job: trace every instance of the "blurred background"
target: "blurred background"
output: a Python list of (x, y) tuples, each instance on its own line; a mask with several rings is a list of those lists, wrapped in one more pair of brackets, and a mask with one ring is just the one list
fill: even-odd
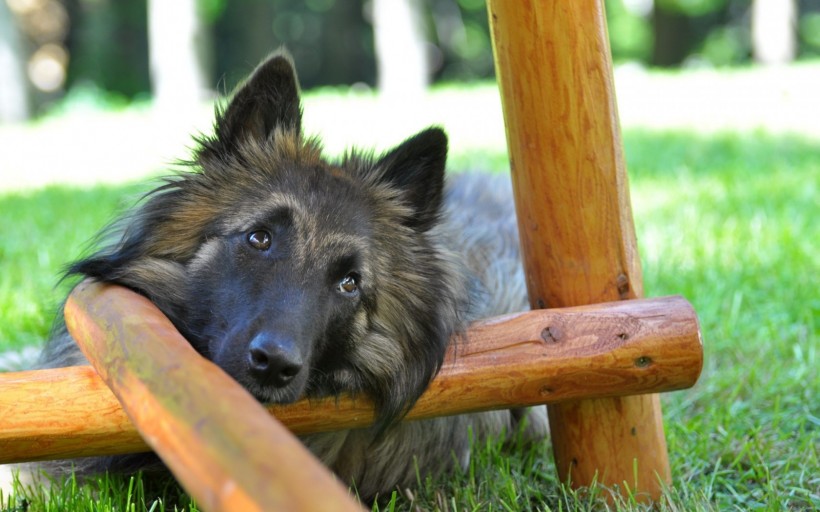
[[(383, 149), (431, 123), (444, 126), (451, 138), (451, 168), (506, 169), (506, 149), (502, 115), (494, 78), (492, 48), (484, 0), (247, 0), (235, 3), (224, 0), (0, 0), (0, 190), (29, 189), (55, 183), (82, 185), (131, 181), (167, 170), (168, 163), (187, 156), (191, 133), (210, 131), (214, 99), (226, 96), (270, 52), (283, 45), (292, 53), (305, 94), (305, 131), (312, 135), (320, 134), (331, 157), (352, 145)], [(820, 20), (820, 0), (605, 0), (622, 125), (626, 128), (709, 130), (754, 130), (820, 135)]]
[[(0, 122), (15, 122), (43, 114), (67, 97), (94, 96), (99, 102), (117, 105), (154, 98), (171, 104), (213, 96), (213, 91), (229, 91), (264, 56), (280, 45), (286, 45), (294, 56), (304, 88), (344, 84), (407, 94), (436, 82), (466, 82), (493, 78), (493, 63), (485, 3), (481, 0), (251, 0), (233, 3), (225, 0), (126, 1), (100, 0), (0, 0)], [(614, 62), (630, 62), (649, 67), (677, 68), (742, 66), (754, 63), (779, 65), (820, 56), (820, 0), (606, 0)]]

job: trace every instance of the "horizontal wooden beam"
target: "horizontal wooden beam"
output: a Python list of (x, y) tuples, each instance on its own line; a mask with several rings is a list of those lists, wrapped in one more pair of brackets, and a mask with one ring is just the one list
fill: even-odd
[[(407, 417), (407, 421), (468, 412), (573, 400), (672, 391), (693, 386), (702, 369), (702, 346), (697, 318), (690, 304), (680, 296), (615, 302), (591, 306), (524, 312), (477, 322), (467, 331), (467, 340), (457, 340), (438, 375)], [(137, 452), (148, 448), (114, 396), (90, 366), (0, 374), (0, 463)], [(189, 346), (149, 301), (121, 287), (95, 285), (77, 289), (67, 305), (67, 317), (90, 323), (81, 336), (131, 340), (128, 358), (145, 361), (144, 350), (148, 345)], [(274, 416), (296, 435), (366, 426), (373, 421), (373, 407), (367, 399), (342, 396), (338, 399), (304, 400), (288, 406), (269, 406)], [(185, 400), (202, 391), (189, 390), (188, 383), (205, 378), (191, 373), (188, 361), (202, 358), (190, 353), (183, 361), (169, 354), (150, 363), (150, 376), (181, 383), (168, 392)], [(237, 416), (232, 408), (221, 410), (210, 405), (210, 395), (201, 412), (185, 411), (191, 416), (225, 421)], [(213, 366), (213, 374), (223, 373)]]

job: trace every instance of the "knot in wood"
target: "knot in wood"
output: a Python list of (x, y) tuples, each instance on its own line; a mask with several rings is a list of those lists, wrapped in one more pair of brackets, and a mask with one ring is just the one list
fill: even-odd
[(635, 366), (639, 368), (644, 368), (649, 367), (652, 363), (653, 362), (651, 358), (647, 356), (641, 356), (637, 358), (636, 358), (634, 362)]
[(544, 342), (549, 343), (555, 343), (559, 342), (560, 335), (560, 331), (556, 327), (552, 326), (546, 326), (541, 332), (541, 337)]
[(618, 292), (620, 299), (628, 299), (630, 292), (630, 283), (628, 277), (623, 273), (618, 275), (616, 279), (616, 284)]

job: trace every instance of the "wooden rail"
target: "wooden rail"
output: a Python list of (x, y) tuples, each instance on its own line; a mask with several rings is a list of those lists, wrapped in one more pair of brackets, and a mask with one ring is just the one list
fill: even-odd
[[(459, 413), (543, 403), (557, 403), (573, 399), (676, 390), (692, 386), (702, 370), (702, 349), (697, 318), (689, 303), (678, 296), (554, 310), (536, 310), (478, 322), (469, 329), (466, 341), (458, 341), (441, 371), (406, 418), (412, 420)], [(84, 283), (73, 292), (65, 308), (71, 331), (87, 346), (104, 342), (110, 347), (102, 373), (117, 386), (148, 393), (143, 380), (163, 386), (169, 400), (182, 402), (166, 412), (184, 424), (204, 421), (214, 429), (226, 428), (241, 413), (235, 410), (236, 396), (245, 394), (234, 382), (225, 381), (223, 372), (195, 354), (159, 310), (143, 297), (121, 287)], [(92, 368), (81, 367), (0, 374), (0, 463), (143, 451), (149, 449), (115, 397)], [(345, 397), (269, 407), (269, 411), (295, 434), (363, 427), (373, 421), (373, 408), (367, 400)], [(158, 398), (143, 397), (133, 402), (142, 408), (148, 399), (154, 403)], [(249, 440), (252, 452), (267, 441)], [(222, 394), (229, 404), (211, 400)], [(243, 467), (248, 460), (240, 457)]]

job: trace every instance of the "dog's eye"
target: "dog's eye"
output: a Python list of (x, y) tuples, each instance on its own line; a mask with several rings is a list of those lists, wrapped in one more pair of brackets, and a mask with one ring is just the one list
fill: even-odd
[(337, 291), (347, 296), (354, 296), (358, 294), (359, 288), (359, 281), (360, 277), (356, 272), (351, 272), (339, 281)]
[(262, 251), (269, 249), (271, 246), (271, 236), (269, 232), (262, 230), (257, 230), (252, 232), (247, 235), (247, 240), (250, 245), (255, 249)]

